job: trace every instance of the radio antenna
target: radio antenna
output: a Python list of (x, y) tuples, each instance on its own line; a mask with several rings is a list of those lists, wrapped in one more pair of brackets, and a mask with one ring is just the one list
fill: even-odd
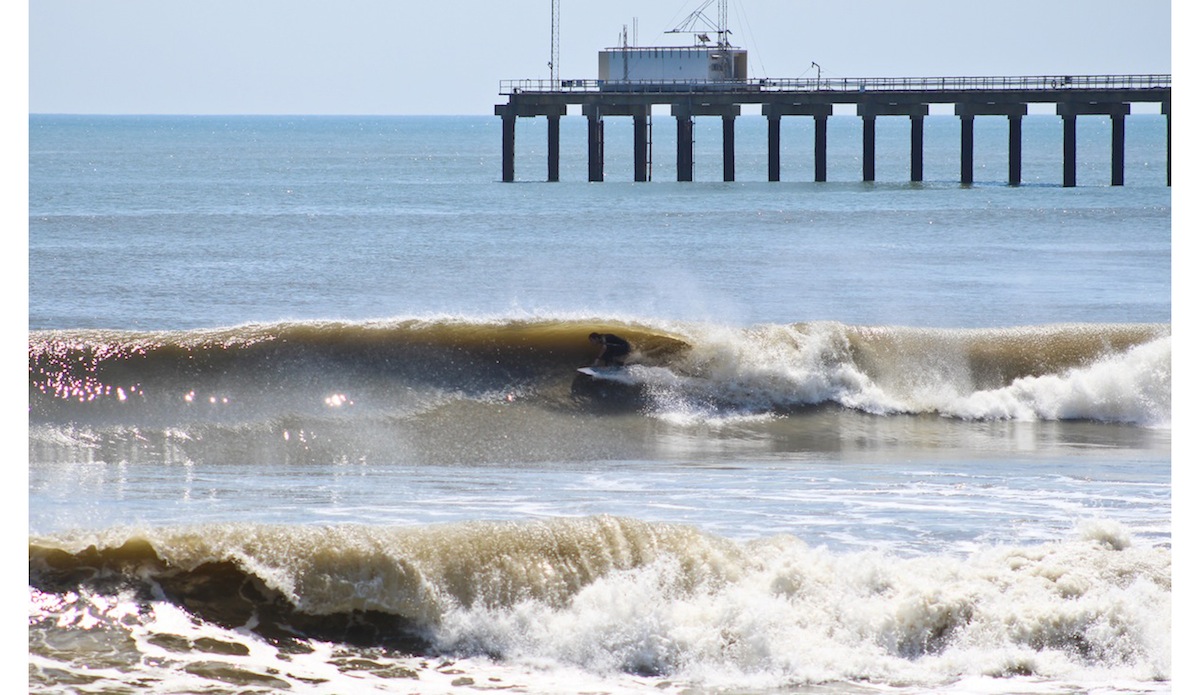
[(551, 0), (551, 49), (550, 60), (548, 64), (551, 72), (550, 76), (552, 85), (557, 85), (559, 82), (559, 59), (560, 51), (559, 47), (560, 21), (560, 0)]
[[(728, 11), (728, 0), (706, 0), (698, 8), (687, 16), (678, 26), (664, 33), (690, 33), (695, 35), (698, 43), (706, 44), (711, 40), (708, 35), (711, 31), (716, 34), (718, 46), (729, 46)], [(715, 22), (705, 14), (705, 10), (715, 1), (717, 2), (717, 18)]]

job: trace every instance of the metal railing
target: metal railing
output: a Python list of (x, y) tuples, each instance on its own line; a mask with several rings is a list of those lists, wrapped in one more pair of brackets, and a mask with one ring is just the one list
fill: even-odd
[(1069, 75), (990, 77), (953, 76), (939, 77), (823, 78), (771, 78), (744, 80), (610, 80), (584, 79), (549, 80), (541, 79), (501, 80), (500, 95), (519, 94), (621, 92), (654, 93), (673, 93), (697, 91), (831, 92), (836, 93), (861, 92), (1016, 91), (1108, 90), (1133, 90), (1166, 89), (1171, 87), (1171, 74), (1135, 74), (1131, 75)]

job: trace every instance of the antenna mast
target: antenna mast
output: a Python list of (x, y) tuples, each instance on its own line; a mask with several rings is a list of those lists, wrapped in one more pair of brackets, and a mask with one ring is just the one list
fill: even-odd
[(731, 33), (728, 28), (728, 0), (717, 0), (717, 19), (715, 23), (704, 12), (715, 0), (705, 0), (700, 7), (687, 16), (684, 21), (674, 28), (665, 33), (691, 33), (695, 35), (698, 43), (707, 44), (709, 40), (708, 32), (716, 32), (718, 46), (729, 47), (728, 35)]
[(549, 65), (551, 72), (551, 80), (552, 86), (559, 84), (559, 57), (560, 53), (559, 46), (560, 20), (560, 0), (551, 0), (551, 52)]
[(729, 46), (728, 34), (729, 36), (728, 23), (728, 0), (718, 0), (718, 25), (719, 45)]

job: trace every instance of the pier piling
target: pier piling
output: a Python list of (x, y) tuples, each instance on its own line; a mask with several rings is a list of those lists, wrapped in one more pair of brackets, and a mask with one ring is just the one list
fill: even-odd
[(1112, 144), (1111, 149), (1112, 155), (1111, 164), (1112, 186), (1124, 186), (1125, 121), (1125, 113), (1118, 113), (1114, 112), (1111, 117), (1112, 121)]
[(780, 158), (781, 136), (781, 117), (777, 115), (772, 116), (768, 116), (768, 181), (777, 183), (780, 179)]
[(592, 105), (584, 107), (584, 114), (587, 118), (588, 126), (588, 182), (602, 182), (604, 178), (603, 145), (603, 117), (599, 106)]
[(910, 181), (919, 182), (923, 180), (923, 127), (925, 114), (912, 113), (910, 117)]
[(1166, 137), (1167, 141), (1166, 150), (1167, 186), (1171, 186), (1171, 105), (1169, 97), (1163, 101), (1161, 108), (1161, 112), (1166, 118)]
[(502, 180), (506, 182), (514, 182), (515, 174), (515, 131), (516, 115), (505, 112), (502, 116)]
[(560, 148), (560, 124), (561, 116), (557, 114), (548, 114), (547, 119), (547, 182), (559, 182)]
[(1008, 116), (1009, 126), (1009, 162), (1008, 185), (1013, 186), (1019, 186), (1021, 181), (1022, 149), (1022, 120), (1025, 113), (1010, 112)]
[(872, 113), (860, 114), (862, 119), (862, 177), (864, 182), (873, 182), (875, 178), (875, 124), (876, 116)]
[(829, 113), (815, 115), (814, 120), (814, 181), (819, 182), (827, 182), (827, 120), (832, 111), (832, 105), (828, 106)]
[(722, 115), (723, 127), (723, 180), (726, 182), (731, 182), (735, 180), (735, 116), (728, 114)]
[(689, 182), (693, 180), (693, 157), (694, 145), (693, 136), (694, 122), (689, 111), (680, 110), (674, 114), (677, 125), (677, 156), (676, 160), (677, 182)]
[(645, 107), (644, 112), (633, 115), (634, 135), (633, 149), (634, 153), (634, 182), (646, 182), (650, 180), (649, 153), (650, 149), (649, 132), (649, 107)]
[(974, 113), (958, 113), (961, 120), (960, 153), (960, 181), (964, 186), (973, 183), (973, 177)]

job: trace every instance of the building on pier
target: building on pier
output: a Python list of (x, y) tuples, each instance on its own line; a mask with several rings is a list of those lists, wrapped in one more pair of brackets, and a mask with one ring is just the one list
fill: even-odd
[(696, 88), (700, 86), (742, 88), (747, 84), (747, 51), (726, 45), (714, 46), (699, 45), (684, 47), (628, 47), (611, 48), (600, 51), (597, 86), (602, 89), (641, 89), (645, 83), (655, 84), (662, 88), (676, 86), (681, 89)]

